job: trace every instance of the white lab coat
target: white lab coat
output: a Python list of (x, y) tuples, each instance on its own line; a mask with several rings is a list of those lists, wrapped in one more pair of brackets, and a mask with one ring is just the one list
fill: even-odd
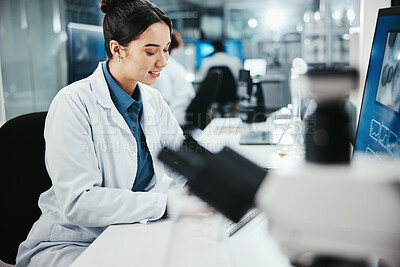
[(172, 112), (180, 125), (184, 125), (186, 121), (186, 111), (191, 102), (195, 96), (195, 91), (193, 86), (191, 82), (187, 81), (185, 77), (187, 73), (183, 66), (177, 61), (174, 58), (170, 57), (167, 65), (161, 73), (156, 83), (153, 87), (159, 90), (161, 94), (164, 99), (168, 104)]
[(240, 59), (236, 57), (231, 56), (224, 52), (216, 52), (216, 53), (209, 57), (204, 58), (202, 62), (198, 73), (196, 79), (200, 81), (204, 80), (210, 68), (216, 66), (226, 66), (230, 69), (235, 80), (238, 80), (240, 69), (242, 69), (242, 64)]
[(100, 64), (93, 74), (87, 78), (69, 85), (58, 93), (50, 106), (45, 126), (46, 153), (45, 157), (47, 169), (54, 185), (40, 196), (39, 203), (42, 213), (40, 219), (33, 226), (26, 240), (20, 245), (17, 258), (17, 266), (67, 266), (109, 225), (123, 223), (143, 222), (159, 219), (165, 212), (167, 199), (166, 192), (172, 183), (172, 179), (166, 175), (163, 164), (157, 160), (157, 154), (163, 145), (179, 146), (183, 139), (182, 131), (167, 105), (158, 91), (139, 83), (143, 104), (143, 113), (140, 123), (144, 132), (149, 150), (152, 157), (155, 174), (148, 188), (149, 192), (132, 192), (131, 189), (135, 181), (137, 162), (137, 144), (126, 122), (113, 103)]

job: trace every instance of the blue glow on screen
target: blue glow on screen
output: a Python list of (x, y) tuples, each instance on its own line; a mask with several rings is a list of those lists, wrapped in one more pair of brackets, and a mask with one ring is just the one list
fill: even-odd
[(400, 156), (400, 55), (400, 15), (394, 16), (382, 16), (378, 18), (375, 36), (372, 48), (370, 62), (361, 109), (357, 134), (355, 148), (355, 152), (359, 153), (363, 153), (369, 156), (379, 158), (381, 154), (396, 156)]
[[(196, 68), (199, 69), (204, 58), (211, 56), (214, 51), (214, 47), (212, 45), (212, 41), (208, 40), (203, 40), (205, 41), (196, 41), (195, 43), (196, 55)], [(228, 55), (236, 57), (243, 61), (242, 45), (241, 41), (237, 40), (226, 40), (225, 42), (224, 40), (225, 51)]]
[(199, 51), (200, 57), (204, 58), (205, 57), (209, 56), (210, 55), (214, 52), (215, 49), (214, 48), (211, 44), (207, 43), (201, 43), (199, 46)]
[(227, 54), (238, 58), (243, 62), (242, 44), (241, 41), (235, 40), (226, 40), (225, 43), (225, 49)]

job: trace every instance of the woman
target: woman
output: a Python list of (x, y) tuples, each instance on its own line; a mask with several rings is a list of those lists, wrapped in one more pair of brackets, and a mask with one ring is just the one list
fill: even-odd
[(163, 145), (179, 146), (183, 139), (182, 131), (165, 102), (157, 91), (147, 86), (154, 84), (167, 63), (171, 32), (171, 20), (154, 5), (144, 0), (101, 0), (100, 7), (105, 14), (103, 25), (106, 50), (109, 60), (101, 63), (91, 76), (70, 85), (60, 91), (54, 99), (49, 109), (45, 127), (46, 153), (45, 157), (47, 169), (53, 184), (49, 190), (42, 194), (39, 200), (42, 215), (32, 228), (26, 240), (20, 245), (17, 257), (17, 266), (69, 266), (106, 227), (112, 224), (142, 222), (159, 219), (166, 213), (167, 199), (166, 192), (173, 180), (165, 174), (163, 166), (157, 159), (157, 153)]

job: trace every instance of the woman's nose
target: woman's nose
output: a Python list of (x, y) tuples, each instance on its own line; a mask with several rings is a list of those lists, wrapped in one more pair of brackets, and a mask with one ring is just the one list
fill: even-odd
[(160, 56), (156, 63), (158, 67), (165, 67), (167, 65), (169, 54), (167, 53), (160, 53)]

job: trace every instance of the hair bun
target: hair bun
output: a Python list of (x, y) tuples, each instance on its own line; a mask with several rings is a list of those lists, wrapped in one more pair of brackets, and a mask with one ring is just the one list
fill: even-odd
[(117, 3), (117, 0), (101, 0), (99, 5), (100, 9), (103, 13), (107, 13), (111, 7), (115, 4), (116, 1)]
[(123, 3), (133, 3), (137, 5), (143, 4), (147, 4), (150, 3), (146, 0), (101, 0), (99, 5), (100, 9), (103, 13), (106, 13), (110, 11), (118, 2)]

